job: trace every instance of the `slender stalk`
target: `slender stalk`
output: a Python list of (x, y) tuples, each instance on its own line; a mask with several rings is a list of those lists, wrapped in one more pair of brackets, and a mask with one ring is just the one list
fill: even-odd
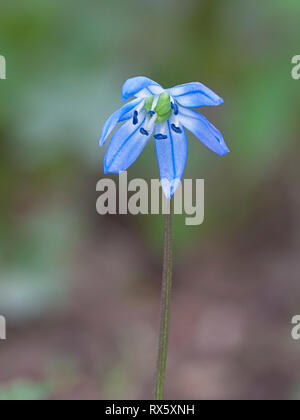
[(170, 214), (166, 214), (164, 217), (164, 242), (163, 265), (162, 283), (161, 302), (160, 327), (159, 345), (158, 352), (156, 377), (155, 392), (154, 400), (162, 400), (164, 395), (164, 390), (166, 367), (168, 342), (169, 322), (171, 289), (172, 279), (172, 202)]

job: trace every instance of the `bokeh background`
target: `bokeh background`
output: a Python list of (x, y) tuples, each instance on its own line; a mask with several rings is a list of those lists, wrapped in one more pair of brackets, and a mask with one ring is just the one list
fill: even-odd
[[(202, 81), (226, 100), (222, 107), (203, 109), (203, 113), (221, 130), (231, 150), (222, 160), (191, 136), (185, 178), (205, 178), (205, 224), (195, 227), (185, 226), (183, 217), (175, 216), (175, 265), (166, 397), (172, 399), (300, 399), (300, 343), (291, 339), (291, 317), (300, 313), (300, 218), (299, 140), (300, 82), (291, 78), (291, 57), (300, 53), (299, 0), (230, 0), (222, 1), (200, 0), (101, 0), (52, 0), (14, 0), (0, 3), (0, 52), (7, 60), (7, 80), (0, 80), (0, 313), (7, 318), (7, 341), (0, 341), (0, 399), (151, 399), (157, 344), (161, 273), (162, 216), (98, 216), (95, 209), (97, 181), (103, 176), (103, 151), (98, 146), (101, 124), (120, 105), (120, 87), (127, 78), (136, 75), (147, 75), (167, 87), (189, 81)], [(158, 172), (153, 140), (129, 171), (129, 178), (158, 178)]]

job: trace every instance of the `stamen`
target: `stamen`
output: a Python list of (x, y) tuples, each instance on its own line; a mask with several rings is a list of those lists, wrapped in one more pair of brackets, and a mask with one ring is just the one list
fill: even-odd
[(162, 140), (167, 139), (168, 136), (166, 135), (164, 135), (160, 133), (155, 135), (154, 134), (154, 138), (157, 140)]
[(133, 123), (135, 126), (138, 122), (138, 113), (135, 109), (133, 116)]
[(145, 100), (144, 100), (136, 107), (136, 111), (139, 113), (143, 108), (145, 104)]
[(182, 133), (182, 131), (180, 127), (175, 126), (175, 124), (171, 124), (171, 129), (176, 133), (180, 133), (178, 134)]
[(173, 124), (174, 122), (175, 127), (179, 127), (179, 123), (180, 125), (179, 121), (179, 117), (178, 113), (176, 116), (174, 112)]
[(155, 122), (157, 118), (157, 114), (155, 112), (154, 115), (150, 117), (147, 116), (143, 127), (140, 128), (140, 133), (144, 135), (149, 136), (149, 133), (152, 133)]
[(149, 135), (148, 131), (147, 131), (142, 127), (140, 130), (141, 134), (148, 136)]
[(179, 111), (178, 106), (176, 103), (173, 103), (174, 115), (178, 115)]
[(159, 99), (159, 95), (155, 95), (157, 96), (154, 96), (154, 99), (152, 104), (151, 111), (155, 111), (154, 110), (157, 104)]
[(153, 129), (155, 122), (157, 118), (157, 114), (155, 113), (149, 118), (147, 118), (147, 119), (144, 126), (146, 130), (151, 131)]
[(166, 135), (167, 131), (167, 124), (163, 123), (160, 124), (160, 128), (159, 130), (162, 135)]

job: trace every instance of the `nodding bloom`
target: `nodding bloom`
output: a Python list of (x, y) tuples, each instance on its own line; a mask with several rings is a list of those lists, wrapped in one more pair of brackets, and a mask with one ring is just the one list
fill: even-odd
[(118, 123), (121, 123), (111, 139), (104, 158), (104, 173), (118, 173), (126, 170), (136, 160), (154, 132), (156, 151), (162, 186), (165, 196), (170, 199), (181, 181), (186, 163), (188, 149), (185, 128), (193, 134), (210, 149), (222, 157), (229, 152), (221, 133), (203, 116), (194, 110), (188, 109), (206, 106), (217, 106), (223, 104), (223, 100), (211, 90), (199, 82), (186, 83), (165, 90), (157, 83), (149, 78), (140, 76), (128, 79), (122, 87), (122, 101), (135, 97), (112, 114), (105, 123), (101, 131), (100, 146), (104, 145), (107, 139)]

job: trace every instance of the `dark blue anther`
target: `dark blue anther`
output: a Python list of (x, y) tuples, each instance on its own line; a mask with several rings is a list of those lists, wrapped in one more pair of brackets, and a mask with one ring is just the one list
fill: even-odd
[(171, 107), (174, 111), (174, 114), (177, 115), (178, 115), (179, 109), (178, 110), (178, 106), (175, 102), (171, 102)]
[(155, 112), (151, 110), (147, 112), (149, 113), (148, 114), (151, 116), (152, 116), (156, 113)]
[(154, 135), (154, 138), (157, 140), (162, 140), (167, 139), (167, 135), (164, 135), (159, 133), (159, 134)]
[(138, 112), (136, 111), (134, 111), (133, 118), (133, 123), (135, 126), (138, 122)]
[(146, 131), (143, 127), (140, 129), (140, 133), (147, 136), (149, 135), (148, 131)]
[(174, 115), (178, 115), (179, 109), (178, 110), (178, 106), (175, 102), (173, 105), (174, 109)]
[(176, 127), (175, 124), (171, 124), (171, 129), (176, 133), (182, 133), (182, 131), (180, 127)]

